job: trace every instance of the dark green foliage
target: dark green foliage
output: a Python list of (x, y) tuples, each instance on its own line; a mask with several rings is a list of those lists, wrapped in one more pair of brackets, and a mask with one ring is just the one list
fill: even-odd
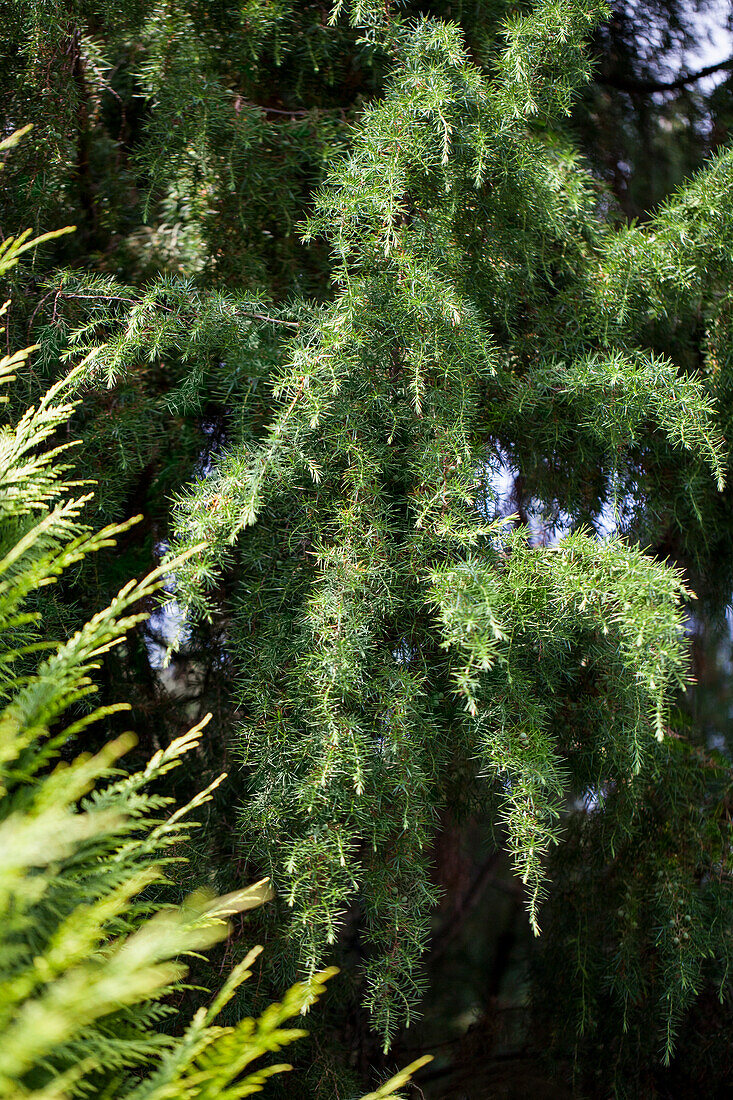
[[(641, 1087), (651, 1094), (666, 1081), (659, 1062), (669, 1063), (676, 1046), (683, 1044), (669, 1084), (686, 1094), (699, 1074), (713, 1094), (729, 1077), (729, 1060), (723, 1048), (711, 1059), (699, 1037), (700, 1020), (715, 1004), (716, 1027), (724, 1035), (729, 1027), (731, 925), (729, 870), (731, 774), (728, 762), (717, 753), (693, 748), (677, 734), (671, 734), (662, 751), (655, 747), (640, 775), (600, 789), (586, 813), (570, 817), (561, 858), (552, 857), (554, 888), (547, 915), (552, 951), (543, 951), (540, 989), (560, 997), (580, 1039), (582, 1087), (592, 1090), (597, 1069), (621, 1096), (634, 1096)], [(559, 1038), (558, 1025), (545, 1017), (542, 1023)], [(565, 717), (575, 723), (583, 719), (576, 708)], [(538, 1016), (545, 1015), (538, 997)]]
[[(556, 455), (573, 479), (590, 467), (601, 490), (592, 502), (562, 501), (570, 520), (597, 520), (619, 491), (619, 465), (630, 466), (641, 430), (661, 457), (683, 446), (722, 483), (722, 444), (704, 386), (640, 344), (650, 317), (679, 314), (727, 255), (729, 156), (720, 160), (645, 231), (610, 232), (594, 214), (590, 182), (571, 158), (526, 130), (525, 117), (559, 106), (584, 70), (573, 37), (599, 13), (572, 5), (542, 8), (512, 30), (493, 86), (467, 65), (458, 36), (449, 26), (424, 22), (397, 36), (404, 57), (384, 100), (364, 114), (351, 154), (333, 173), (307, 232), (327, 231), (335, 260), (336, 298), (305, 321), (273, 391), (279, 403), (265, 438), (234, 446), (178, 508), (179, 546), (206, 544), (179, 572), (179, 584), (199, 611), (217, 565), (236, 560), (242, 609), (233, 640), (243, 665), (242, 697), (249, 718), (242, 734), (256, 794), (246, 814), (245, 834), (260, 833), (262, 858), (293, 911), (291, 936), (307, 969), (318, 967), (347, 904), (358, 890), (372, 953), (367, 969), (369, 1006), (387, 1036), (420, 989), (416, 971), (433, 899), (426, 855), (450, 770), (480, 752), (502, 787), (508, 843), (527, 888), (533, 923), (547, 854), (566, 793), (619, 782), (640, 772), (656, 738), (665, 737), (664, 697), (682, 681), (680, 585), (676, 576), (611, 540), (599, 545), (580, 535), (553, 550), (534, 549), (521, 531), (508, 541), (489, 526), (500, 453), (531, 474), (523, 454)], [(553, 731), (555, 716), (589, 664), (607, 704), (581, 734)], [(566, 31), (569, 55), (555, 55), (558, 27)], [(555, 82), (555, 58), (566, 84)], [(619, 493), (634, 488), (628, 473)], [(573, 436), (572, 454), (559, 442)]]
[[(696, 624), (718, 624), (733, 587), (729, 489), (733, 153), (723, 148), (683, 184), (715, 141), (678, 151), (679, 172), (643, 180), (634, 195), (604, 187), (616, 149), (586, 135), (605, 92), (597, 83), (586, 93), (595, 43), (627, 41), (626, 66), (642, 80), (639, 55), (596, 0), (549, 0), (514, 11), (499, 4), (319, 6), (252, 4), (126, 5), (113, 15), (80, 2), (68, 16), (20, 3), (7, 39), (34, 33), (53, 60), (44, 74), (38, 47), (5, 76), (14, 106), (55, 131), (39, 200), (82, 211), (81, 252), (57, 253), (62, 267), (44, 276), (33, 315), (47, 374), (72, 361), (86, 402), (78, 417), (88, 463), (105, 474), (104, 509), (114, 517), (142, 498), (151, 545), (187, 555), (174, 567), (185, 657), (198, 671), (219, 706), (206, 766), (227, 755), (236, 772), (211, 814), (200, 866), (225, 888), (240, 860), (273, 878), (279, 922), (269, 953), (280, 973), (314, 973), (335, 950), (360, 956), (360, 988), (373, 1025), (388, 1044), (414, 1013), (425, 987), (422, 963), (441, 886), (433, 869), (437, 833), (445, 819), (490, 816), (519, 876), (532, 928), (544, 930), (533, 956), (536, 1017), (552, 1040), (556, 1067), (575, 1053), (578, 1079), (590, 1094), (674, 1087), (674, 1041), (692, 1045), (702, 1007), (727, 994), (731, 913), (727, 765), (675, 711), (687, 683), (691, 585), (701, 597)], [(661, 144), (664, 120), (685, 115), (679, 101), (645, 114)], [(630, 212), (665, 194), (641, 223), (623, 223), (614, 199)], [(18, 187), (38, 187), (32, 153), (17, 168)], [(639, 118), (617, 100), (637, 158)], [(55, 79), (62, 103), (49, 124), (42, 104)], [(74, 80), (63, 79), (64, 56), (75, 57)], [(568, 134), (586, 136), (586, 160)]]

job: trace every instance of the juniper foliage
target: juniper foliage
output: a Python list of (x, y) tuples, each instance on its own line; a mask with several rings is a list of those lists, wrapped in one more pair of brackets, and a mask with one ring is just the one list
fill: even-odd
[[(560, 842), (568, 799), (601, 791), (617, 808), (602, 818), (606, 856), (642, 816), (648, 783), (676, 759), (668, 743), (670, 701), (685, 682), (684, 601), (691, 597), (678, 571), (640, 549), (684, 510), (702, 516), (723, 487), (726, 455), (709, 358), (704, 376), (670, 354), (687, 326), (719, 311), (730, 274), (733, 158), (724, 151), (644, 225), (618, 228), (606, 219), (596, 182), (552, 128), (589, 74), (587, 37), (607, 9), (593, 0), (546, 0), (509, 22), (485, 72), (469, 60), (459, 27), (435, 18), (386, 19), (383, 9), (352, 8), (351, 21), (394, 60), (384, 96), (366, 108), (318, 194), (302, 239), (327, 238), (333, 265), (330, 300), (279, 306), (210, 292), (205, 303), (183, 285), (161, 281), (142, 293), (105, 283), (99, 294), (132, 296), (133, 308), (100, 314), (111, 334), (80, 333), (87, 377), (112, 379), (138, 356), (196, 358), (227, 379), (246, 361), (228, 446), (176, 507), (179, 597), (191, 615), (206, 615), (223, 570), (237, 580), (229, 646), (237, 661), (243, 721), (238, 738), (248, 774), (241, 824), (245, 847), (270, 874), (284, 905), (288, 947), (308, 975), (320, 968), (357, 898), (367, 947), (366, 1003), (387, 1044), (420, 1000), (420, 964), (436, 899), (429, 859), (436, 821), (459, 783), (481, 804), (499, 803), (498, 819), (526, 894), (530, 922), (539, 931), (547, 855)], [(710, 896), (717, 915), (712, 927), (667, 949), (660, 932), (643, 949), (665, 958), (653, 983), (632, 978), (652, 966), (625, 925), (611, 930), (628, 962), (614, 978), (622, 1002), (656, 996), (663, 1055), (671, 1056), (676, 1021), (695, 994), (705, 958), (727, 972), (730, 898), (725, 875)], [(507, 468), (521, 473), (544, 531), (573, 530), (553, 546), (502, 519), (498, 487)], [(211, 353), (235, 319), (245, 330), (222, 359)], [(188, 294), (178, 318), (167, 316), (169, 294)], [(185, 393), (202, 389), (201, 367), (186, 372)], [(582, 723), (568, 722), (568, 706), (579, 697), (584, 704)], [(580, 1032), (589, 1015), (586, 985), (580, 982)], [(610, 515), (619, 534), (597, 538)], [(685, 799), (669, 784), (670, 807)]]
[[(134, 741), (132, 734), (109, 740), (99, 752), (68, 759), (70, 745), (123, 706), (82, 706), (96, 689), (92, 677), (104, 655), (146, 614), (139, 606), (159, 586), (162, 569), (123, 587), (113, 602), (63, 643), (53, 644), (40, 636), (38, 594), (88, 555), (113, 546), (127, 525), (110, 525), (95, 533), (84, 521), (85, 485), (69, 476), (68, 444), (54, 442), (72, 414), (73, 371), (15, 424), (0, 427), (0, 912), (0, 1097), (63, 1100), (81, 1096), (158, 1100), (220, 1096), (233, 1100), (260, 1092), (272, 1076), (293, 1068), (271, 1056), (307, 1033), (287, 1024), (318, 1000), (334, 968), (290, 989), (280, 1003), (271, 1004), (261, 1016), (222, 1026), (218, 1019), (247, 977), (262, 948), (256, 947), (233, 969), (211, 1003), (202, 1005), (187, 1026), (175, 1022), (175, 1002), (186, 989), (187, 959), (211, 947), (228, 933), (228, 918), (272, 897), (266, 880), (219, 898), (200, 892), (183, 906), (163, 905), (160, 886), (171, 879), (182, 857), (175, 853), (195, 823), (190, 818), (208, 802), (217, 781), (182, 807), (160, 791), (160, 780), (197, 750), (206, 720), (155, 754), (141, 773), (125, 774), (118, 762)], [(40, 241), (27, 233), (4, 239), (0, 256), (0, 275)], [(0, 383), (6, 385), (26, 366), (32, 347), (0, 359)], [(424, 1057), (370, 1095), (371, 1100), (393, 1100)], [(22, 132), (0, 146), (4, 150), (16, 143)]]
[[(106, 470), (104, 507), (112, 513), (150, 464), (166, 471), (148, 491), (157, 518), (165, 493), (199, 470), (176, 504), (179, 599), (192, 623), (213, 616), (236, 676), (237, 728), (229, 740), (241, 759), (237, 853), (271, 876), (281, 901), (281, 968), (313, 973), (357, 923), (364, 955), (365, 1002), (386, 1042), (416, 1010), (436, 893), (431, 854), (440, 818), (489, 810), (523, 883), (530, 922), (541, 929), (535, 997), (561, 1058), (574, 1046), (585, 1088), (649, 1089), (678, 1041), (686, 1058), (708, 1002), (729, 994), (729, 771), (672, 708), (688, 674), (683, 632), (693, 616), (689, 578), (702, 597), (699, 617), (726, 606), (733, 583), (730, 495), (724, 484), (730, 425), (732, 153), (723, 149), (641, 224), (620, 224), (609, 195), (568, 138), (568, 115), (588, 78), (606, 7), (594, 0), (545, 0), (512, 15), (500, 2), (461, 6), (356, 4), (329, 12), (306, 4), (123, 5), (113, 19), (92, 2), (44, 9), (18, 1), (3, 35), (36, 37), (11, 79), (14, 108), (43, 121), (53, 86), (60, 102), (46, 146), (18, 166), (42, 210), (75, 196), (88, 253), (106, 242), (91, 278), (74, 261), (42, 287), (41, 370), (52, 373), (64, 348), (85, 384), (86, 455)], [(213, 445), (190, 430), (212, 414), (222, 429)], [(212, 676), (226, 680), (218, 651)]]

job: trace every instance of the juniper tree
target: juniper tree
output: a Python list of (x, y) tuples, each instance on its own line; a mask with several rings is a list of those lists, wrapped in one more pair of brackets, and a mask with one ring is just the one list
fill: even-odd
[[(669, 356), (691, 318), (711, 315), (726, 347), (720, 304), (730, 269), (732, 159), (724, 152), (642, 228), (610, 226), (595, 181), (550, 128), (588, 74), (587, 36), (604, 11), (601, 3), (544, 3), (511, 22), (485, 73), (469, 62), (458, 27), (435, 19), (405, 21), (354, 9), (395, 61), (384, 97), (363, 111), (346, 156), (336, 160), (303, 235), (327, 237), (333, 265), (331, 300), (291, 307), (214, 293), (201, 302), (188, 288), (160, 282), (142, 294), (98, 281), (95, 293), (134, 301), (129, 310), (99, 311), (84, 332), (86, 377), (113, 380), (143, 355), (196, 360), (205, 341), (216, 347), (221, 325), (244, 325), (233, 359), (248, 371), (226, 450), (176, 506), (177, 551), (205, 544), (177, 570), (179, 597), (190, 615), (205, 615), (222, 569), (236, 583), (229, 646), (236, 659), (243, 720), (238, 736), (248, 775), (242, 813), (243, 844), (272, 877), (281, 902), (287, 947), (308, 974), (323, 963), (355, 898), (368, 951), (365, 1000), (387, 1043), (420, 1000), (420, 964), (435, 898), (429, 859), (436, 821), (447, 800), (496, 801), (498, 818), (526, 893), (529, 919), (539, 933), (547, 856), (560, 841), (567, 800), (593, 791), (604, 807), (588, 866), (606, 865), (624, 836), (648, 819), (648, 787), (668, 769), (701, 766), (670, 747), (669, 703), (685, 682), (684, 601), (690, 597), (675, 566), (657, 561), (640, 548), (683, 514), (703, 513), (723, 487), (725, 451), (710, 381)], [(724, 869), (712, 878), (661, 842), (656, 915), (646, 915), (646, 937), (619, 918), (581, 946), (598, 958), (597, 989), (612, 981), (622, 1004), (660, 1005), (656, 1041), (669, 1060), (677, 1022), (702, 984), (706, 959), (726, 975), (730, 894)], [(573, 531), (551, 546), (501, 518), (497, 482), (506, 467), (522, 473), (526, 500), (546, 531)], [(717, 867), (727, 847), (725, 829), (698, 790), (691, 824), (704, 863)], [(678, 921), (681, 898), (696, 894), (714, 917), (693, 936)], [(662, 790), (665, 816), (689, 813), (689, 778)], [(581, 1033), (592, 1016), (580, 966), (575, 990)], [(626, 961), (620, 969), (600, 945), (611, 935)], [(611, 513), (619, 533), (597, 537)], [(287, 331), (271, 354), (272, 327)]]
[[(2, 543), (0, 625), (2, 653), (0, 732), (0, 909), (3, 918), (0, 939), (0, 1097), (59, 1098), (91, 1095), (156, 1100), (216, 1094), (233, 1098), (259, 1093), (273, 1076), (293, 1067), (272, 1060), (272, 1055), (307, 1033), (300, 1028), (282, 1026), (316, 1002), (333, 970), (292, 988), (257, 1020), (246, 1018), (227, 1028), (216, 1022), (262, 950), (257, 946), (233, 969), (211, 1003), (201, 1007), (187, 1027), (176, 1021), (171, 999), (185, 989), (186, 957), (210, 947), (227, 934), (227, 918), (270, 897), (266, 881), (219, 898), (201, 893), (182, 907), (163, 904), (156, 892), (182, 858), (173, 854), (193, 824), (187, 818), (205, 804), (212, 791), (206, 789), (188, 805), (170, 811), (171, 799), (150, 789), (198, 747), (204, 722), (154, 755), (143, 772), (125, 775), (118, 763), (131, 743), (131, 736), (114, 739), (101, 751), (52, 768), (63, 747), (109, 715), (110, 708), (97, 707), (69, 723), (68, 710), (94, 690), (89, 676), (106, 650), (120, 642), (136, 616), (131, 611), (158, 582), (155, 575), (124, 587), (116, 600), (24, 676), (16, 670), (49, 644), (35, 641), (38, 612), (25, 610), (35, 594), (88, 554), (112, 546), (119, 527), (93, 533), (77, 520), (86, 498), (71, 495), (81, 487), (65, 478), (60, 456), (66, 445), (42, 452), (38, 449), (71, 414), (60, 385), (13, 429), (3, 428), (0, 463)], [(423, 1057), (370, 1094), (371, 1100), (397, 1100), (397, 1091), (427, 1059)], [(26, 354), (22, 351), (0, 360), (0, 382), (7, 384)], [(10, 241), (2, 261), (20, 250)]]
[[(605, 12), (600, 3), (541, 3), (500, 31), (499, 12), (483, 7), (454, 25), (440, 11), (360, 5), (331, 24), (312, 8), (289, 7), (279, 21), (252, 5), (241, 22), (222, 4), (218, 26), (195, 6), (181, 14), (161, 6), (105, 29), (107, 44), (134, 40), (146, 59), (136, 70), (152, 108), (139, 162), (160, 213), (156, 234), (126, 234), (128, 281), (66, 269), (43, 289), (53, 325), (43, 336), (47, 365), (65, 344), (90, 381), (113, 387), (118, 411), (89, 430), (91, 453), (122, 438), (113, 495), (150, 448), (151, 425), (168, 442), (190, 415), (223, 408), (223, 453), (204, 455), (205, 473), (176, 506), (177, 549), (206, 544), (178, 568), (179, 598), (193, 621), (212, 613), (222, 630), (242, 712), (231, 741), (241, 756), (239, 851), (273, 878), (282, 910), (281, 961), (311, 973), (335, 948), (346, 914), (366, 947), (366, 999), (375, 1026), (388, 1040), (420, 1003), (420, 961), (436, 896), (430, 855), (440, 816), (482, 806), (491, 810), (525, 887), (530, 921), (543, 930), (537, 987), (547, 999), (560, 1058), (576, 1038), (584, 1085), (650, 1089), (679, 1032), (688, 1051), (709, 995), (727, 992), (729, 906), (727, 812), (729, 776), (721, 760), (678, 741), (669, 708), (687, 673), (682, 635), (691, 595), (677, 567), (684, 564), (711, 605), (727, 599), (731, 584), (729, 497), (722, 489), (729, 428), (731, 154), (722, 153), (642, 227), (614, 225), (608, 196), (567, 139), (563, 120), (591, 71), (589, 37)], [(300, 244), (292, 230), (326, 164), (328, 172)], [(342, 90), (355, 56), (369, 107)], [(87, 74), (104, 71), (89, 35), (77, 52)], [(168, 274), (140, 288), (149, 254)], [(195, 445), (186, 433), (179, 468), (194, 465)], [(513, 506), (501, 499), (508, 470), (515, 485)], [(76, 17), (90, 29), (102, 18), (80, 7)], [(339, 113), (344, 102), (356, 126), (347, 132)], [(278, 73), (277, 99), (263, 87)]]

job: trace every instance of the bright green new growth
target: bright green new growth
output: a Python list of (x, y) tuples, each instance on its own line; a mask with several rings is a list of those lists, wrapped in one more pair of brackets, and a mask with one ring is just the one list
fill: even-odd
[[(205, 721), (155, 754), (143, 771), (127, 776), (116, 764), (134, 740), (129, 734), (107, 744), (101, 752), (58, 763), (70, 744), (90, 725), (125, 707), (77, 708), (95, 689), (92, 676), (101, 659), (143, 615), (135, 608), (159, 586), (162, 569), (123, 588), (113, 602), (64, 643), (53, 646), (37, 641), (35, 596), (89, 553), (111, 546), (125, 524), (92, 533), (80, 517), (87, 500), (61, 460), (68, 445), (53, 446), (53, 433), (68, 422), (73, 406), (67, 399), (74, 374), (54, 388), (14, 426), (0, 427), (0, 1097), (10, 1100), (61, 1100), (90, 1095), (118, 1100), (233, 1100), (260, 1092), (270, 1077), (293, 1068), (270, 1057), (307, 1032), (287, 1025), (320, 997), (333, 967), (291, 988), (280, 1003), (271, 1004), (258, 1019), (245, 1018), (226, 1028), (216, 1019), (247, 977), (261, 948), (256, 947), (233, 970), (213, 1000), (172, 1033), (163, 1026), (175, 1014), (169, 997), (185, 988), (186, 957), (206, 950), (227, 935), (229, 916), (261, 904), (273, 896), (266, 881), (218, 898), (195, 894), (182, 908), (155, 903), (155, 891), (180, 860), (174, 851), (195, 824), (188, 818), (207, 802), (218, 780), (182, 808), (153, 790), (153, 785), (198, 748)], [(26, 234), (4, 243), (0, 264), (2, 275), (33, 242)], [(415, 1062), (372, 1096), (398, 1099), (397, 1091), (428, 1058)], [(10, 383), (32, 348), (0, 359), (0, 384)], [(51, 648), (51, 654), (36, 664), (36, 653)]]
[[(242, 818), (243, 845), (270, 875), (287, 907), (287, 943), (308, 975), (320, 968), (351, 904), (358, 899), (367, 949), (366, 1002), (387, 1042), (420, 1000), (420, 962), (436, 897), (428, 855), (438, 817), (457, 788), (483, 806), (499, 796), (503, 827), (536, 927), (547, 852), (560, 836), (559, 817), (570, 798), (633, 789), (612, 825), (619, 836), (635, 822), (645, 777), (662, 767), (669, 701), (685, 680), (682, 601), (688, 595), (678, 573), (616, 537), (601, 542), (595, 535), (608, 515), (640, 514), (643, 533), (677, 490), (691, 511), (722, 482), (726, 457), (707, 383), (659, 349), (708, 310), (730, 278), (733, 237), (733, 152), (724, 152), (644, 226), (617, 230), (606, 221), (595, 183), (570, 150), (541, 128), (564, 111), (589, 70), (584, 40), (606, 6), (586, 0), (557, 0), (512, 21), (488, 76), (469, 63), (459, 28), (437, 19), (386, 22), (368, 5), (353, 6), (352, 18), (394, 58), (387, 94), (363, 111), (347, 156), (334, 163), (304, 237), (327, 237), (334, 270), (329, 301), (285, 307), (223, 293), (191, 294), (183, 283), (161, 281), (142, 293), (100, 281), (99, 297), (130, 296), (133, 309), (101, 306), (82, 338), (87, 376), (114, 379), (142, 356), (195, 362), (181, 390), (188, 402), (204, 395), (208, 376), (235, 395), (229, 447), (176, 506), (179, 595), (194, 616), (212, 613), (211, 591), (225, 572), (238, 587), (229, 645), (240, 670), (241, 747), (250, 778)], [(501, 524), (498, 484), (507, 466), (525, 475), (546, 527), (575, 531), (552, 548)], [(684, 967), (670, 964), (661, 979), (668, 1008), (686, 982)], [(577, 729), (566, 718), (574, 696), (591, 701)], [(723, 942), (701, 945), (697, 956), (728, 958)]]
[[(537, 932), (537, 900), (542, 896), (543, 858), (559, 839), (557, 827), (568, 789), (585, 790), (602, 783), (603, 769), (614, 775), (636, 775), (649, 753), (650, 728), (660, 742), (665, 736), (665, 704), (673, 688), (684, 686), (685, 659), (680, 643), (682, 624), (681, 597), (686, 593), (678, 575), (613, 538), (601, 542), (578, 533), (547, 549), (529, 549), (526, 530), (519, 530), (480, 558), (473, 554), (457, 565), (440, 568), (433, 575), (433, 599), (439, 611), (445, 644), (466, 658), (453, 670), (457, 688), (475, 722), (480, 754), (501, 785), (504, 805), (502, 816), (515, 865), (529, 889), (530, 918)], [(554, 717), (562, 681), (597, 671), (614, 685), (614, 705), (602, 729), (585, 738), (582, 751), (598, 770), (574, 767), (572, 786), (563, 760), (579, 751), (576, 729), (563, 730)]]

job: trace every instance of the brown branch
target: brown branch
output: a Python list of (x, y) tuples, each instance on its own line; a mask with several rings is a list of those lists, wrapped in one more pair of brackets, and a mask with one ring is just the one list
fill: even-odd
[[(132, 305), (141, 305), (141, 299), (134, 299), (120, 295), (101, 292), (97, 293), (81, 293), (59, 290), (56, 295), (66, 299), (117, 301)], [(264, 322), (298, 329), (301, 325), (297, 322), (286, 321), (257, 311), (245, 310), (235, 306), (233, 312), (236, 316), (253, 318)], [(174, 314), (175, 310), (159, 301), (154, 301), (155, 308)]]
[[(140, 299), (134, 299), (115, 294), (103, 293), (78, 293), (71, 291), (67, 291), (59, 290), (57, 296), (67, 299), (117, 301), (133, 305), (140, 305)], [(172, 313), (172, 309), (160, 303), (155, 303), (162, 309)]]
[(618, 76), (604, 77), (597, 80), (598, 84), (634, 94), (645, 94), (657, 92), (677, 90), (718, 72), (733, 69), (733, 57), (705, 67), (695, 72), (682, 75), (670, 81), (646, 80), (637, 80)]
[(235, 308), (235, 313), (247, 317), (251, 317), (264, 322), (280, 325), (292, 328), (299, 329), (301, 325), (297, 322), (293, 322), (287, 321), (254, 311), (245, 311)]

